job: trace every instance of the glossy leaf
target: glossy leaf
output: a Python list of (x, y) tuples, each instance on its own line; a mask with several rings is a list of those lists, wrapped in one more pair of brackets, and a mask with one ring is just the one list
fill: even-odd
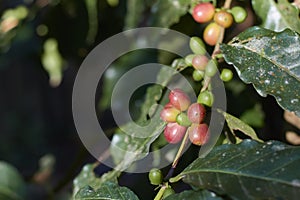
[(296, 31), (300, 34), (300, 29), (299, 10), (294, 6), (286, 0), (278, 0), (276, 3), (275, 0), (252, 0), (252, 5), (255, 12), (262, 20), (262, 27), (272, 30), (277, 31), (281, 31), (285, 29), (285, 28), (289, 28)]
[(121, 187), (118, 185), (114, 183), (110, 182), (105, 182), (101, 187), (96, 190), (89, 186), (83, 188), (79, 191), (75, 197), (75, 200), (92, 200), (90, 199), (97, 200), (138, 200), (138, 197), (129, 189), (125, 187)]
[(300, 37), (298, 33), (288, 29), (278, 33), (262, 28), (256, 27), (252, 27), (236, 37), (228, 44), (222, 44), (221, 47), (222, 52), (227, 63), (233, 64), (241, 79), (246, 83), (252, 83), (260, 95), (265, 97), (268, 93), (269, 94), (275, 97), (279, 105), (285, 109), (294, 112), (300, 117)]
[[(264, 142), (258, 138), (255, 132), (252, 127), (251, 127), (247, 124), (238, 118), (235, 117), (227, 113), (220, 110), (218, 110), (224, 117), (231, 132), (231, 133), (237, 137), (235, 133), (234, 134), (234, 130), (238, 130), (242, 132), (246, 135), (255, 140), (260, 142)], [(237, 138), (237, 142), (241, 142), (241, 140)]]
[(299, 169), (300, 161), (300, 147), (292, 146), (276, 141), (270, 141), (264, 144), (249, 140), (245, 140), (239, 144), (227, 144), (216, 147), (204, 158), (198, 158), (191, 164), (180, 174), (169, 181), (175, 182), (180, 179), (189, 184), (195, 189), (208, 189), (222, 195), (227, 195), (234, 199), (298, 199), (300, 192), (300, 173)]
[(222, 198), (217, 196), (215, 193), (205, 190), (195, 191), (191, 190), (187, 190), (180, 193), (176, 194), (175, 194), (168, 196), (165, 200), (200, 200), (222, 200)]
[(11, 200), (22, 200), (25, 194), (25, 184), (22, 177), (21, 176), (17, 170), (17, 169), (5, 162), (1, 161), (0, 162), (0, 199)]

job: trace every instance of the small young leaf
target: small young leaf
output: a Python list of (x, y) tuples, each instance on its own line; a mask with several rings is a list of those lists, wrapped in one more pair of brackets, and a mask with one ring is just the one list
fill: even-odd
[(101, 185), (101, 187), (96, 190), (89, 186), (87, 186), (83, 188), (76, 194), (75, 199), (76, 200), (92, 200), (90, 199), (97, 200), (138, 200), (138, 197), (129, 189), (125, 187), (121, 187), (115, 183), (110, 182), (106, 182)]
[(252, 5), (255, 12), (262, 20), (262, 27), (275, 31), (281, 31), (285, 29), (285, 28), (289, 28), (300, 33), (300, 29), (299, 10), (294, 6), (286, 0), (278, 0), (277, 3), (273, 0), (252, 0)]
[(180, 179), (189, 184), (195, 189), (207, 189), (222, 195), (227, 195), (234, 199), (298, 199), (300, 194), (300, 173), (299, 169), (300, 161), (300, 147), (291, 146), (277, 141), (270, 141), (264, 144), (247, 139), (239, 144), (227, 144), (219, 146), (214, 149), (204, 158), (198, 158), (191, 164), (180, 174), (169, 181), (175, 182)]
[(285, 109), (296, 113), (296, 115), (300, 116), (300, 42), (300, 36), (297, 32), (287, 29), (278, 33), (263, 28), (255, 27), (247, 29), (247, 30), (236, 37), (228, 44), (222, 44), (221, 47), (222, 52), (227, 63), (233, 64), (241, 79), (246, 83), (252, 83), (259, 94), (264, 97), (269, 94), (275, 97), (279, 105)]
[(241, 120), (227, 113), (220, 110), (217, 110), (223, 115), (232, 134), (236, 136), (234, 132), (234, 130), (238, 130), (242, 132), (246, 135), (250, 137), (254, 140), (261, 142), (264, 142), (258, 138), (254, 130), (249, 125), (245, 123)]
[(215, 193), (205, 190), (194, 191), (192, 190), (187, 190), (177, 194), (173, 194), (167, 197), (165, 200), (200, 200), (222, 200), (222, 198), (217, 196)]

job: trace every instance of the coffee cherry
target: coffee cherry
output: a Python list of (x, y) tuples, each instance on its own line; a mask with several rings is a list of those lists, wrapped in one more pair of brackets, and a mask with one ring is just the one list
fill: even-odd
[(192, 63), (193, 67), (198, 70), (202, 70), (204, 71), (207, 64), (209, 60), (206, 56), (202, 55), (197, 55), (193, 57)]
[(247, 15), (247, 13), (245, 9), (239, 6), (236, 6), (232, 8), (231, 11), (232, 14), (234, 18), (234, 21), (237, 23), (241, 23), (246, 19)]
[(180, 142), (185, 134), (187, 128), (176, 123), (168, 123), (166, 127), (165, 128), (164, 132), (164, 136), (167, 141), (172, 144), (176, 144), (176, 143)]
[(216, 73), (218, 69), (217, 65), (217, 61), (214, 59), (213, 59), (209, 61), (205, 69), (205, 75), (209, 77), (213, 77)]
[(169, 107), (165, 108), (161, 111), (160, 116), (163, 121), (168, 122), (176, 122), (176, 118), (177, 116), (180, 112), (179, 110), (174, 107)]
[(213, 17), (215, 12), (215, 8), (212, 3), (204, 2), (206, 3), (201, 3), (197, 5), (193, 8), (193, 12), (192, 15), (195, 21), (200, 23), (204, 23), (210, 21)]
[(189, 108), (187, 112), (188, 119), (193, 123), (197, 123), (200, 124), (203, 120), (205, 116), (206, 112), (205, 107), (202, 105), (198, 103), (193, 103)]
[(148, 175), (148, 179), (149, 178), (151, 184), (153, 185), (157, 185), (161, 184), (163, 180), (163, 176), (161, 170), (160, 170), (156, 168), (152, 168), (154, 169), (151, 169)]
[(164, 199), (171, 195), (175, 193), (175, 192), (171, 187), (167, 187), (164, 192), (162, 199)]
[(211, 92), (206, 90), (206, 91), (201, 92), (198, 97), (197, 102), (198, 103), (211, 107), (214, 101), (214, 97), (212, 93)]
[(191, 125), (191, 123), (188, 117), (185, 113), (181, 112), (183, 113), (181, 113), (177, 116), (176, 121), (179, 125), (187, 127)]
[(229, 69), (223, 69), (220, 76), (221, 80), (225, 81), (223, 82), (228, 82), (229, 81), (233, 78), (233, 74), (231, 70)]
[(181, 89), (175, 89), (170, 92), (169, 97), (170, 103), (176, 108), (181, 111), (183, 111), (187, 110), (190, 104), (190, 98), (186, 95), (185, 91), (184, 93)]
[(233, 17), (230, 13), (225, 10), (221, 10), (215, 14), (214, 17), (214, 21), (219, 25), (225, 28), (227, 28), (231, 26), (233, 22)]
[(206, 27), (203, 33), (203, 38), (206, 43), (212, 46), (216, 45), (221, 32), (221, 25), (220, 27), (217, 23), (213, 22), (211, 23), (207, 26)]
[(194, 144), (199, 146), (204, 144), (208, 141), (209, 137), (209, 132), (207, 124), (203, 124), (205, 123), (201, 124), (192, 124), (188, 131), (190, 141)]
[(204, 77), (204, 73), (205, 75), (204, 71), (198, 70), (194, 70), (192, 75), (194, 80), (197, 81), (201, 81)]
[(197, 37), (192, 37), (190, 40), (189, 45), (191, 49), (195, 54), (203, 55), (207, 52), (206, 51), (205, 45), (201, 38)]
[(192, 61), (195, 55), (196, 54), (190, 54), (185, 57), (185, 62), (187, 66), (192, 66)]

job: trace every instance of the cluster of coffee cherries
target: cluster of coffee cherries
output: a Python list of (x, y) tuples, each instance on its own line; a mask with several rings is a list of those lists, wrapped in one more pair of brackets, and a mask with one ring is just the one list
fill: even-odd
[[(206, 54), (206, 50), (205, 45), (202, 39), (198, 37), (191, 37), (189, 45), (193, 53), (194, 54), (190, 54), (185, 57), (185, 62), (188, 66), (192, 66), (194, 69), (192, 76), (195, 81), (200, 81), (204, 80), (205, 81), (209, 78), (213, 77), (216, 73), (218, 69), (217, 65), (217, 60), (215, 59), (209, 59), (207, 55)], [(229, 69), (224, 68), (221, 73), (220, 77), (222, 81), (226, 82), (230, 81), (233, 77), (233, 72)], [(211, 107), (212, 101), (211, 99), (208, 103), (208, 101), (200, 101), (200, 103), (204, 104)], [(205, 90), (204, 94), (200, 94), (200, 95), (205, 96), (213, 96), (211, 95), (207, 95)], [(199, 98), (203, 100), (206, 98)]]
[(166, 140), (170, 143), (174, 144), (180, 142), (188, 130), (189, 139), (192, 143), (196, 145), (201, 145), (205, 144), (208, 140), (209, 136), (209, 132), (207, 124), (203, 122), (206, 114), (206, 109), (202, 104), (197, 102), (192, 104), (191, 103), (190, 99), (186, 93), (180, 89), (176, 88), (170, 92), (169, 97), (169, 101), (164, 107), (160, 114), (162, 120), (168, 123), (167, 124), (164, 131), (164, 135)]
[(192, 15), (194, 20), (199, 23), (205, 23), (210, 22), (205, 28), (203, 34), (203, 38), (206, 43), (212, 46), (216, 45), (218, 39), (221, 32), (221, 27), (225, 28), (229, 28), (233, 23), (234, 20), (237, 23), (241, 23), (246, 19), (247, 15), (247, 13), (245, 9), (239, 6), (236, 6), (230, 9), (219, 8), (215, 8), (215, 7), (212, 3), (208, 2), (203, 2), (196, 5), (192, 8)]

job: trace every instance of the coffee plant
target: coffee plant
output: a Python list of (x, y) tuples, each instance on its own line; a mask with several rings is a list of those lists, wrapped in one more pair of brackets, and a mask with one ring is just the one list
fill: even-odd
[[(285, 112), (285, 119), (299, 129), (300, 120), (300, 2), (284, 0), (253, 0), (249, 1), (235, 0), (151, 0), (147, 1), (135, 0), (122, 1), (108, 0), (104, 3), (115, 8), (126, 5), (126, 13), (123, 30), (147, 26), (166, 28), (182, 31), (191, 37), (187, 44), (191, 52), (183, 57), (175, 57), (165, 52), (158, 52), (155, 58), (186, 78), (192, 87), (192, 91), (179, 81), (173, 81), (177, 74), (164, 68), (159, 71), (156, 78), (159, 84), (147, 86), (140, 96), (138, 106), (132, 109), (133, 121), (129, 121), (118, 127), (109, 128), (110, 147), (92, 163), (86, 163), (76, 177), (72, 177), (72, 190), (65, 199), (85, 200), (92, 199), (123, 200), (151, 199), (158, 200), (187, 199), (192, 200), (209, 199), (213, 200), (230, 199), (270, 199), (295, 200), (300, 198), (300, 159), (299, 136), (294, 132), (286, 135), (284, 140), (271, 140), (258, 133), (258, 128), (263, 127), (264, 115), (260, 104), (255, 104), (241, 95), (247, 86), (262, 97), (271, 96)], [(148, 54), (138, 52), (131, 57), (127, 55), (113, 63), (104, 75), (102, 91), (97, 109), (101, 112), (109, 110), (113, 86), (125, 71), (145, 60), (150, 59)], [(42, 64), (49, 77), (49, 83), (54, 87), (60, 86), (63, 77), (64, 56), (59, 53), (59, 42), (53, 38), (46, 38), (43, 44)], [(15, 168), (4, 162), (0, 162), (0, 199), (25, 199), (26, 183)], [(1, 43), (1, 49), (14, 40), (12, 32), (25, 20), (30, 20), (29, 13), (36, 8), (19, 6), (5, 11), (2, 15), (0, 27), (1, 37), (7, 37), (7, 44)], [(89, 28), (86, 35), (86, 44), (92, 46), (97, 38), (98, 22), (91, 18), (97, 16), (97, 6), (105, 1), (86, 0)], [(216, 91), (220, 84), (224, 85), (226, 92), (235, 98), (227, 98), (228, 110), (218, 107), (221, 100)], [(133, 175), (140, 161), (150, 159), (149, 166), (144, 167), (152, 170), (142, 173), (143, 179), (135, 179)], [(231, 112), (230, 107), (238, 107), (246, 100), (250, 101), (244, 104), (252, 104), (253, 108), (239, 112)], [(99, 172), (106, 159), (111, 159), (116, 167)], [(149, 124), (142, 134), (135, 124), (143, 125)], [(42, 37), (47, 28), (40, 24), (38, 32)], [(165, 156), (170, 164), (159, 168)], [(170, 145), (168, 152), (164, 154), (159, 150)], [(222, 126), (222, 132), (219, 134), (215, 126)], [(121, 98), (119, 99), (120, 106), (127, 107)], [(115, 76), (109, 75), (108, 70), (114, 70)]]

